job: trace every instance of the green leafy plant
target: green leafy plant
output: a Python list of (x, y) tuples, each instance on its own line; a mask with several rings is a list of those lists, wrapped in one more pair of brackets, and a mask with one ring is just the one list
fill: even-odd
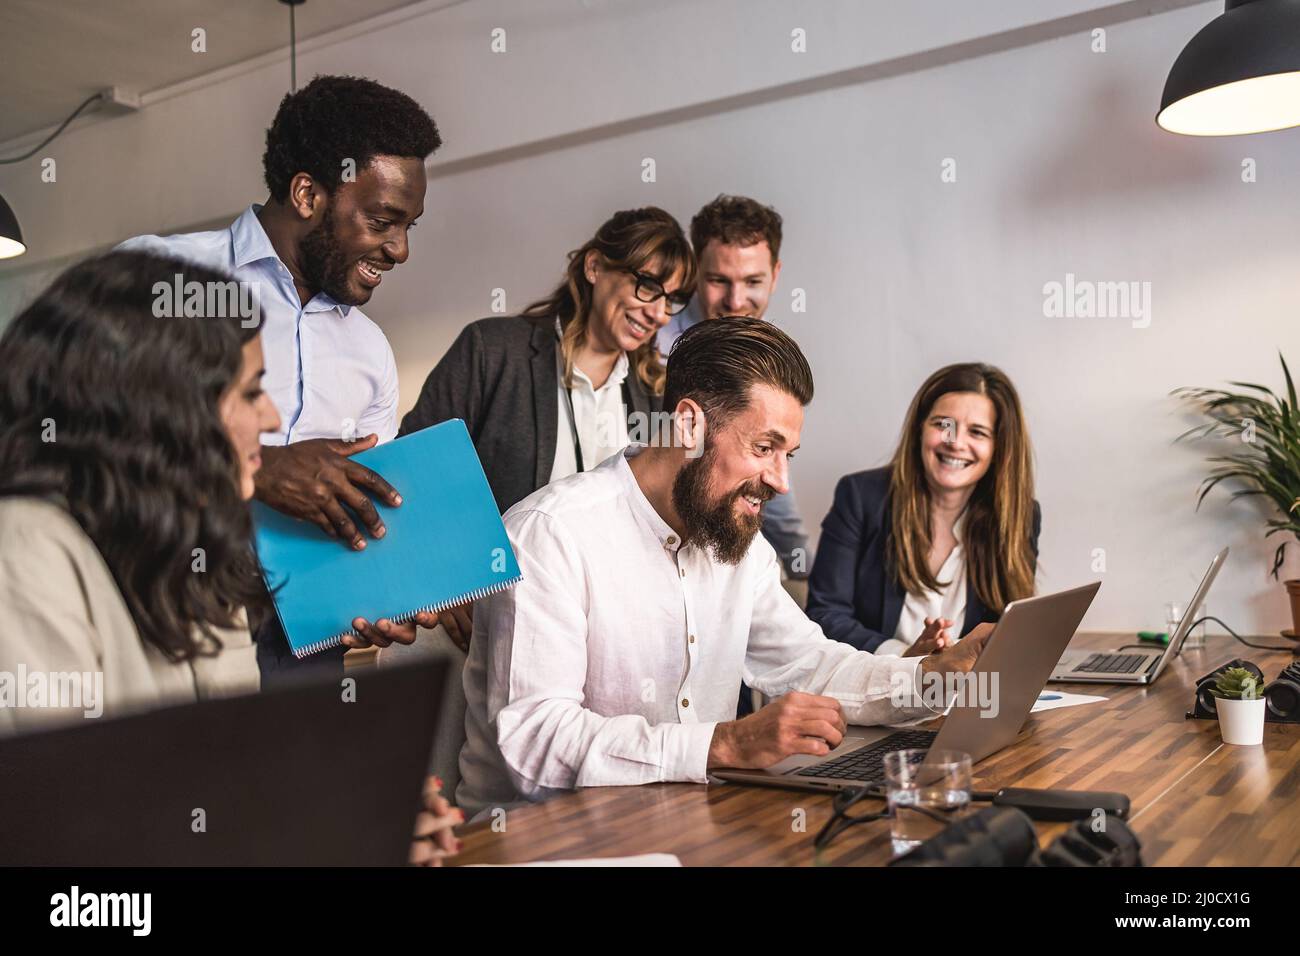
[[(1230, 478), (1243, 485), (1232, 493), (1231, 498), (1263, 496), (1269, 499), (1281, 514), (1268, 518), (1265, 538), (1282, 532), (1300, 538), (1300, 417), (1295, 386), (1284, 357), (1279, 353), (1286, 386), (1286, 395), (1279, 395), (1263, 385), (1240, 382), (1227, 383), (1238, 391), (1183, 387), (1171, 393), (1192, 405), (1210, 421), (1185, 431), (1176, 441), (1217, 438), (1234, 441), (1241, 449), (1206, 459), (1215, 466), (1201, 484), (1197, 510), (1212, 488)], [(1271, 574), (1276, 578), (1285, 558), (1286, 540), (1275, 551)]]
[(1218, 676), (1212, 690), (1215, 696), (1222, 699), (1237, 700), (1253, 700), (1263, 698), (1265, 689), (1265, 683), (1252, 672), (1242, 667), (1225, 668)]

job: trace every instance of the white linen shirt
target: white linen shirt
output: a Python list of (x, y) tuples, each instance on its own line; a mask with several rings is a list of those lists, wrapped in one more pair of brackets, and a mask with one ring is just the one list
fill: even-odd
[(397, 435), (398, 377), (393, 352), (383, 332), (359, 308), (340, 304), (323, 292), (302, 305), (289, 270), (278, 257), (257, 216), (260, 205), (252, 204), (227, 229), (167, 236), (139, 236), (121, 243), (117, 248), (171, 256), (223, 272), (240, 281), (251, 283), (263, 318), (261, 333), (266, 372), (262, 384), (280, 415), (281, 430), (261, 435), (263, 445), (283, 445), (306, 439), (360, 437), (376, 433), (381, 444)]
[(849, 724), (903, 723), (939, 714), (922, 706), (895, 708), (890, 699), (894, 675), (902, 673), (914, 689), (921, 659), (880, 657), (827, 638), (784, 591), (773, 546), (757, 535), (739, 565), (725, 565), (694, 544), (684, 545), (643, 494), (626, 460), (640, 449), (634, 446), (590, 471), (545, 486), (511, 508), (503, 519), (524, 575), (519, 585), (478, 602), (464, 683), (468, 706), (457, 803), (472, 815), (521, 800), (538, 801), (571, 788), (673, 781), (706, 782), (707, 758), (716, 723), (734, 719), (741, 680), (772, 698), (797, 690), (838, 698)]

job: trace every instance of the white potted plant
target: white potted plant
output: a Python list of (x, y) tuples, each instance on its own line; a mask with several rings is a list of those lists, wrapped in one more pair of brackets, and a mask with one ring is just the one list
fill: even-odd
[(1223, 742), (1227, 744), (1249, 746), (1262, 744), (1265, 719), (1264, 683), (1253, 672), (1241, 667), (1227, 668), (1218, 677), (1212, 689)]

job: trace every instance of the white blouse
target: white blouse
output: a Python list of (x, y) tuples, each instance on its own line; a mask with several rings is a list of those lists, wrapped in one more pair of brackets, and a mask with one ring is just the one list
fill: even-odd
[[(629, 440), (626, 410), (623, 405), (622, 385), (629, 372), (627, 353), (620, 354), (606, 382), (598, 390), (581, 368), (573, 367), (573, 389), (566, 389), (563, 379), (563, 355), (557, 347), (557, 374), (558, 420), (554, 462), (549, 480), (554, 481), (578, 472), (568, 405), (571, 397), (577, 433), (582, 453), (584, 469), (589, 471), (626, 446)], [(561, 329), (557, 320), (557, 336)]]
[(925, 626), (925, 618), (944, 618), (955, 622), (948, 633), (958, 641), (965, 616), (967, 579), (964, 552), (960, 537), (964, 523), (964, 514), (953, 527), (957, 542), (935, 577), (941, 585), (939, 590), (930, 590), (921, 595), (907, 594), (893, 638), (885, 641), (875, 650), (876, 654), (903, 655), (920, 636)]

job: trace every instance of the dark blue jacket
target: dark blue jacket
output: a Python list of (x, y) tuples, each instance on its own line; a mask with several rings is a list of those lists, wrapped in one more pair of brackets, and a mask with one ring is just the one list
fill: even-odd
[[(822, 524), (822, 532), (810, 578), (806, 614), (821, 627), (827, 636), (870, 652), (895, 634), (906, 595), (889, 566), (887, 547), (891, 519), (889, 490), (891, 470), (887, 467), (854, 473), (841, 479), (836, 488), (832, 507)], [(966, 612), (959, 636), (963, 636), (979, 624), (996, 621), (999, 615), (987, 608), (976, 595), (968, 575)], [(1031, 544), (1036, 559), (1041, 521), (1040, 507), (1034, 502)]]

